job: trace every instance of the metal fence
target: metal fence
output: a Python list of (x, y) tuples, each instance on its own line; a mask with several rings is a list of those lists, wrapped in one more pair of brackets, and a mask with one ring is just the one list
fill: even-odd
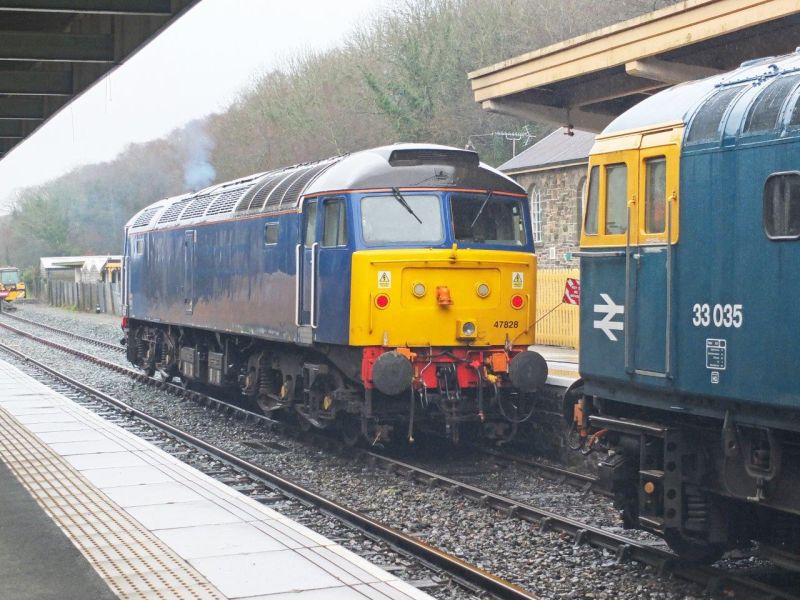
[(535, 339), (537, 344), (559, 346), (579, 349), (579, 306), (562, 303), (567, 278), (580, 279), (580, 269), (549, 269), (537, 271), (537, 296), (536, 315), (537, 321)]
[(45, 286), (47, 303), (54, 306), (61, 306), (87, 312), (102, 312), (117, 315), (121, 315), (121, 284), (100, 282), (90, 283), (77, 283), (65, 281), (49, 280)]

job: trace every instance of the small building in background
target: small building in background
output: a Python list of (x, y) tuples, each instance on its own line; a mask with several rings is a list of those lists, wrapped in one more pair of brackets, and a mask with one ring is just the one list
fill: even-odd
[(89, 283), (98, 282), (117, 283), (122, 259), (121, 255), (103, 255), (99, 256), (53, 257), (40, 257), (40, 275), (46, 281), (65, 281), (75, 283)]
[(511, 177), (528, 191), (531, 205), (534, 242), (536, 249), (538, 266), (543, 269), (562, 268), (578, 268), (578, 259), (567, 261), (564, 254), (578, 249), (589, 153), (594, 142), (595, 134), (579, 130), (572, 130), (562, 127), (557, 129), (532, 146), (498, 167), (500, 171)]

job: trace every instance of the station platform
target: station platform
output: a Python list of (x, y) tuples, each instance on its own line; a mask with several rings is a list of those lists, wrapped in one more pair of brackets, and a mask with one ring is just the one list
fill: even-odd
[(529, 347), (543, 356), (548, 364), (549, 373), (547, 384), (559, 387), (568, 387), (575, 381), (580, 378), (578, 351), (574, 349), (551, 346), (539, 345), (534, 345)]
[(64, 598), (69, 599), (271, 599), (331, 600), (361, 598), (402, 600), (431, 598), (423, 592), (324, 537), (190, 467), (151, 444), (105, 420), (0, 360), (0, 525), (0, 597), (16, 600)]

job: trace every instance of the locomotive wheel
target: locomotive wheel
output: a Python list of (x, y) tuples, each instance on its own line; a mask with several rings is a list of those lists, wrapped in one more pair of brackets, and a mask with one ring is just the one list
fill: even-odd
[(351, 415), (345, 415), (338, 418), (338, 428), (343, 442), (349, 447), (356, 447), (362, 445), (366, 440), (362, 434), (361, 427), (361, 423), (359, 418)]
[(712, 563), (720, 559), (724, 553), (725, 549), (725, 545), (718, 543), (711, 543), (691, 538), (680, 531), (676, 529), (666, 529), (664, 532), (664, 539), (672, 550), (683, 560), (691, 563), (708, 564)]
[(563, 417), (567, 427), (574, 426), (574, 405), (580, 400), (583, 395), (583, 389), (584, 387), (582, 379), (578, 379), (569, 386), (562, 398), (562, 409)]

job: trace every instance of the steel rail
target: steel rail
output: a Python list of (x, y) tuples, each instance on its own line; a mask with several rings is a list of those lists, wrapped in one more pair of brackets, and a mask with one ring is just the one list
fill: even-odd
[[(388, 471), (405, 473), (408, 478), (443, 487), (453, 493), (458, 493), (504, 513), (539, 525), (541, 531), (554, 530), (573, 536), (576, 545), (587, 543), (593, 546), (615, 551), (617, 563), (630, 559), (655, 567), (660, 574), (671, 573), (680, 578), (703, 586), (743, 593), (748, 597), (763, 597), (793, 600), (800, 600), (800, 596), (755, 580), (715, 568), (681, 563), (672, 553), (547, 510), (523, 503), (384, 455), (364, 450), (359, 453), (374, 464), (382, 463)], [(241, 414), (245, 420), (252, 419), (263, 422), (272, 427), (282, 427), (281, 423), (202, 394), (146, 376), (142, 373), (42, 338), (0, 322), (0, 326), (39, 342), (107, 367), (159, 388), (173, 388), (186, 397), (203, 402), (210, 402), (225, 412)], [(401, 535), (424, 545), (422, 541), (398, 532)], [(1, 343), (0, 348), (21, 354)], [(39, 365), (37, 361), (25, 358), (29, 362)], [(276, 485), (284, 479), (277, 476)]]
[(49, 330), (56, 333), (82, 340), (95, 345), (120, 352), (125, 352), (125, 348), (118, 344), (115, 344), (86, 336), (34, 321), (3, 311), (0, 316), (5, 317), (9, 317), (16, 320)]
[(198, 448), (257, 479), (267, 482), (286, 495), (309, 503), (359, 529), (378, 537), (394, 548), (398, 548), (427, 564), (445, 572), (456, 581), (489, 593), (497, 598), (505, 600), (537, 600), (538, 596), (435, 547), (369, 517), (250, 462), (140, 410), (103, 392), (76, 380), (0, 342), (0, 349), (8, 352), (78, 389), (111, 404), (186, 443)]
[(541, 531), (558, 531), (572, 536), (576, 545), (585, 544), (614, 551), (617, 563), (630, 559), (655, 567), (660, 574), (670, 573), (680, 578), (709, 588), (713, 587), (748, 597), (760, 597), (798, 600), (800, 596), (758, 581), (712, 567), (681, 563), (674, 554), (661, 549), (552, 512), (548, 510), (533, 506), (413, 465), (373, 452), (363, 451), (369, 462), (383, 463), (386, 469), (404, 474), (406, 478), (424, 482), (428, 487), (437, 486), (472, 499), (506, 514), (539, 525)]
[(591, 491), (612, 498), (612, 493), (603, 486), (597, 477), (581, 473), (539, 461), (511, 454), (504, 453), (488, 447), (474, 446), (477, 451), (492, 457), (501, 462), (517, 464), (537, 473), (547, 473), (553, 475), (553, 479), (558, 482), (564, 482), (572, 484), (579, 488), (584, 492)]

